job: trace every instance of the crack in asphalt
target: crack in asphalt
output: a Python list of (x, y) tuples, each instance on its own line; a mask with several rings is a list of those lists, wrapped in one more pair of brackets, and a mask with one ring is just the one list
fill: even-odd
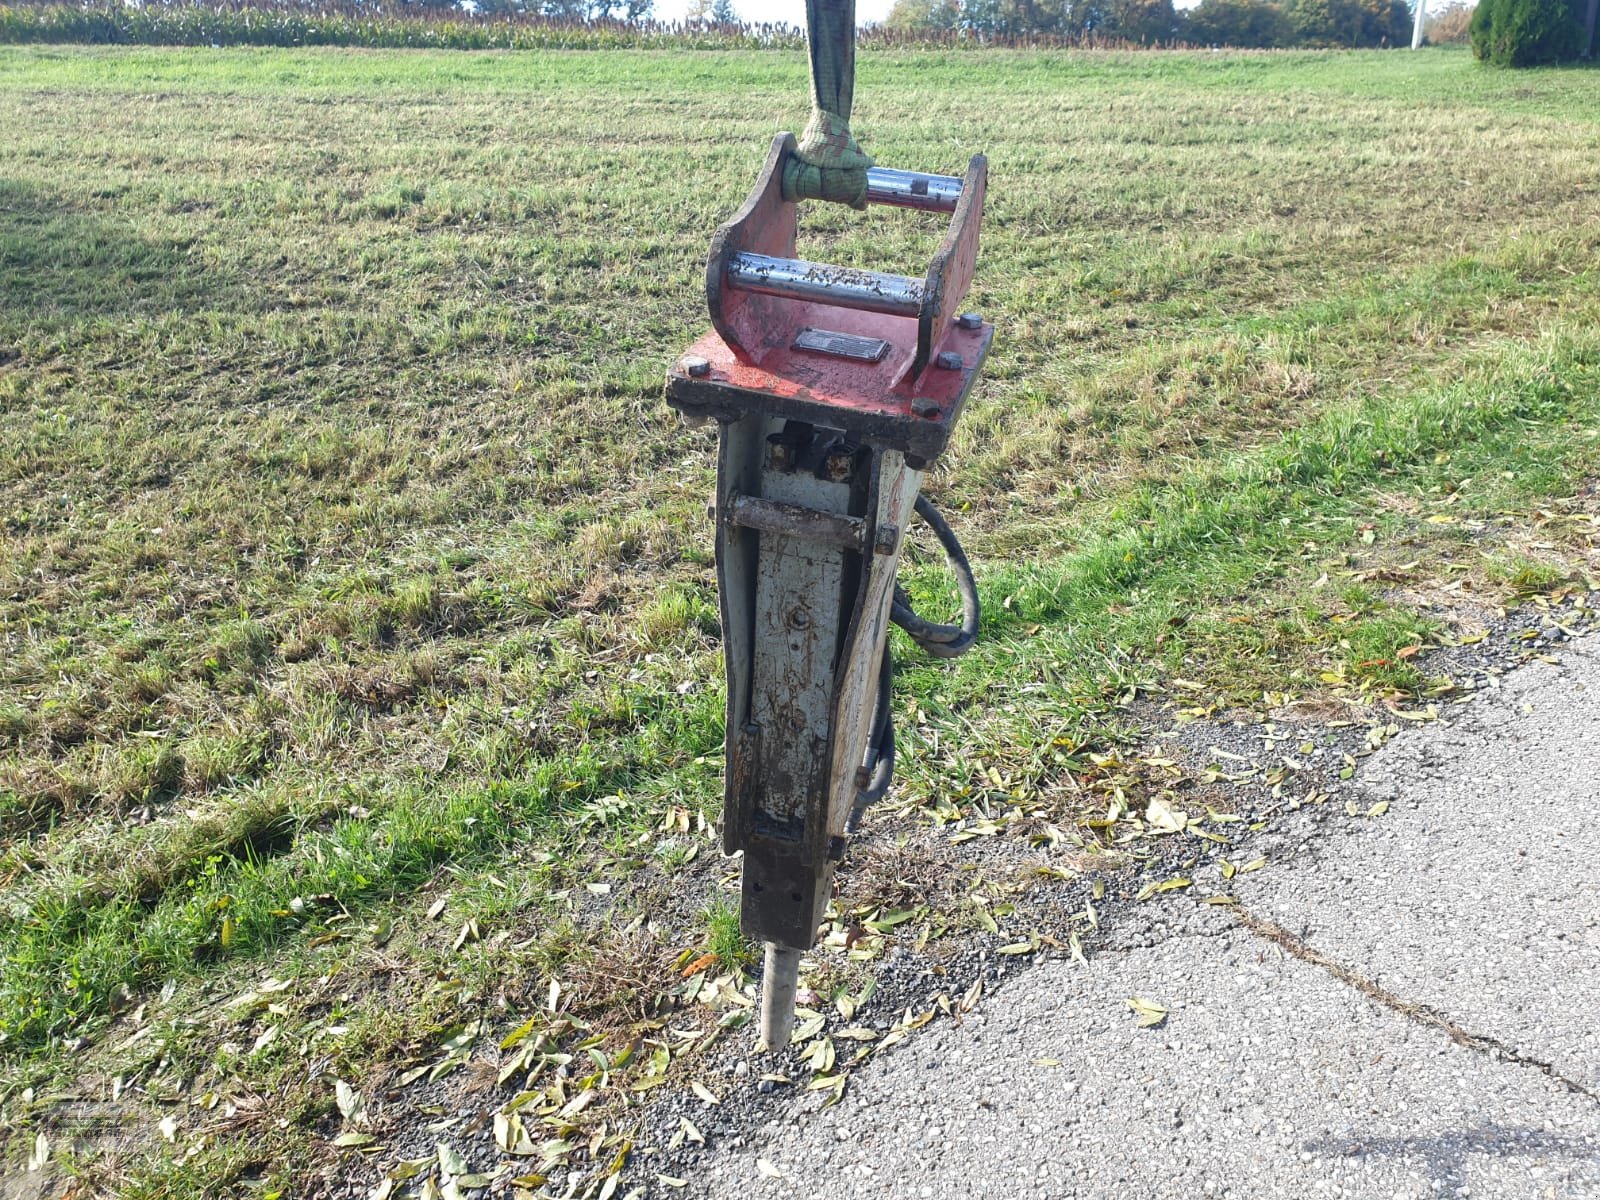
[(1231, 914), (1238, 925), (1279, 947), (1298, 960), (1319, 968), (1384, 1007), (1417, 1023), (1444, 1033), (1461, 1046), (1513, 1064), (1538, 1070), (1571, 1092), (1600, 1105), (1600, 1094), (1562, 1073), (1551, 1063), (1528, 1055), (1494, 1037), (1469, 1031), (1433, 1008), (1398, 996), (1346, 965), (1322, 953), (1276, 922), (1257, 916), (1242, 908), (1235, 907)]

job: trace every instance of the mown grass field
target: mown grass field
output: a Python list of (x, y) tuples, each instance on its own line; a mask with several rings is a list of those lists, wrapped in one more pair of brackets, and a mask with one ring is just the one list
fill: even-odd
[[(659, 396), (665, 365), (703, 325), (702, 260), (712, 229), (745, 195), (774, 130), (804, 124), (805, 60), (790, 52), (454, 53), (0, 48), (0, 663), (0, 1113), (8, 1166), (21, 1173), (39, 1132), (85, 1189), (128, 1195), (301, 1194), (342, 1152), (336, 1078), (371, 1098), (416, 1063), (462, 1066), (533, 1017), (543, 1051), (601, 1055), (602, 1071), (668, 1077), (646, 1038), (686, 955), (743, 965), (709, 828), (720, 788), (720, 674), (710, 542), (711, 434), (683, 429)], [(1419, 647), (1464, 636), (1493, 607), (1592, 580), (1600, 504), (1600, 93), (1594, 72), (1489, 73), (1460, 53), (1113, 54), (919, 51), (862, 56), (856, 131), (882, 164), (954, 171), (977, 149), (990, 154), (991, 197), (975, 303), (1000, 329), (986, 381), (931, 485), (977, 563), (988, 637), (961, 663), (930, 665), (898, 646), (902, 774), (884, 828), (984, 820), (1042, 805), (1060, 830), (1106, 810), (1089, 781), (1128, 730), (1127, 699), (1177, 689), (1200, 709), (1263, 710), (1300, 696), (1414, 700), (1444, 687), (1413, 666)], [(903, 212), (807, 214), (809, 255), (920, 272), (940, 225)], [(593, 1147), (574, 1134), (573, 1162), (613, 1163), (647, 1092), (623, 1089)], [(913, 557), (908, 581), (925, 610), (949, 601), (932, 547)], [(83, 1105), (102, 1123), (73, 1133)]]

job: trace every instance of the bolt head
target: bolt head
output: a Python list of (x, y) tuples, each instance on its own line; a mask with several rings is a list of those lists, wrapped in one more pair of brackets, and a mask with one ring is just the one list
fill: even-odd
[(947, 370), (961, 370), (964, 365), (964, 359), (959, 353), (952, 351), (945, 351), (937, 355), (936, 364), (939, 368)]
[(691, 377), (702, 378), (710, 374), (711, 363), (705, 358), (698, 356), (686, 356), (681, 359), (681, 365), (684, 371)]
[(911, 411), (918, 416), (931, 419), (938, 417), (940, 410), (938, 403), (928, 397), (916, 397), (911, 402)]
[(982, 327), (983, 321), (981, 314), (974, 312), (960, 314), (957, 320), (958, 327), (967, 331), (976, 331)]
[(846, 482), (852, 477), (854, 464), (854, 453), (848, 450), (833, 450), (827, 456), (825, 462), (826, 472), (829, 478), (836, 482)]

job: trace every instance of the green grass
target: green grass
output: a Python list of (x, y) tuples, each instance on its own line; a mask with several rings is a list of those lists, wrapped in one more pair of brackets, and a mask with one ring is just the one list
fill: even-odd
[[(261, 1177), (286, 1187), (330, 1154), (331, 1085), (296, 1076), (292, 1046), (375, 1088), (488, 1010), (497, 1042), (559, 982), (579, 1021), (551, 1038), (622, 1038), (680, 978), (686, 951), (745, 962), (705, 820), (720, 796), (721, 719), (707, 435), (682, 429), (660, 397), (663, 366), (703, 327), (702, 260), (711, 230), (745, 195), (773, 130), (804, 123), (804, 59), (796, 53), (500, 54), (34, 48), (0, 54), (0, 498), (0, 1056), (15, 1159), (61, 1095), (99, 1095), (110, 1078), (138, 1079), (149, 1096), (250, 1092), (274, 1119), (217, 1125), (195, 1157), (159, 1138), (88, 1170), (96, 1188), (155, 1196)], [(1293, 696), (1416, 699), (1441, 688), (1412, 659), (1492, 607), (1593, 577), (1600, 393), (1600, 97), (1584, 72), (1485, 73), (1461, 53), (1212, 55), (870, 52), (860, 62), (857, 132), (882, 163), (954, 171), (976, 149), (990, 154), (992, 190), (974, 302), (1000, 329), (985, 383), (930, 483), (978, 563), (987, 638), (958, 664), (928, 663), (900, 642), (901, 817), (1046, 798), (1064, 826), (1090, 815), (1071, 781), (1117, 738), (1128, 696), (1175, 687), (1202, 706), (1260, 708)], [(937, 243), (939, 222), (904, 213), (807, 212), (807, 255), (915, 271)], [(263, 977), (303, 981), (281, 1001), (282, 1042), (252, 1053), (262, 1017), (199, 1018)], [(918, 541), (905, 580), (925, 610), (954, 604), (932, 544)]]
[(715, 956), (718, 963), (725, 968), (732, 969), (750, 967), (755, 961), (755, 948), (741, 930), (738, 906), (726, 898), (718, 900), (705, 910), (707, 953)]

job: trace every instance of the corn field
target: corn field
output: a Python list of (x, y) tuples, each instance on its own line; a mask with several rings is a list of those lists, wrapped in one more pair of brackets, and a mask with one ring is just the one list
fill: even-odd
[[(462, 10), (383, 3), (318, 2), (260, 3), (126, 3), (122, 0), (86, 0), (82, 3), (0, 4), (0, 44), (52, 43), (191, 46), (340, 46), (397, 49), (523, 50), (534, 49), (798, 49), (804, 47), (804, 30), (785, 24), (674, 22), (555, 18), (527, 12), (473, 14)], [(1131, 49), (1140, 45), (1123, 39), (1045, 35), (998, 37), (965, 31), (905, 30), (872, 25), (859, 32), (862, 47), (976, 48), (990, 46), (1021, 47)]]

